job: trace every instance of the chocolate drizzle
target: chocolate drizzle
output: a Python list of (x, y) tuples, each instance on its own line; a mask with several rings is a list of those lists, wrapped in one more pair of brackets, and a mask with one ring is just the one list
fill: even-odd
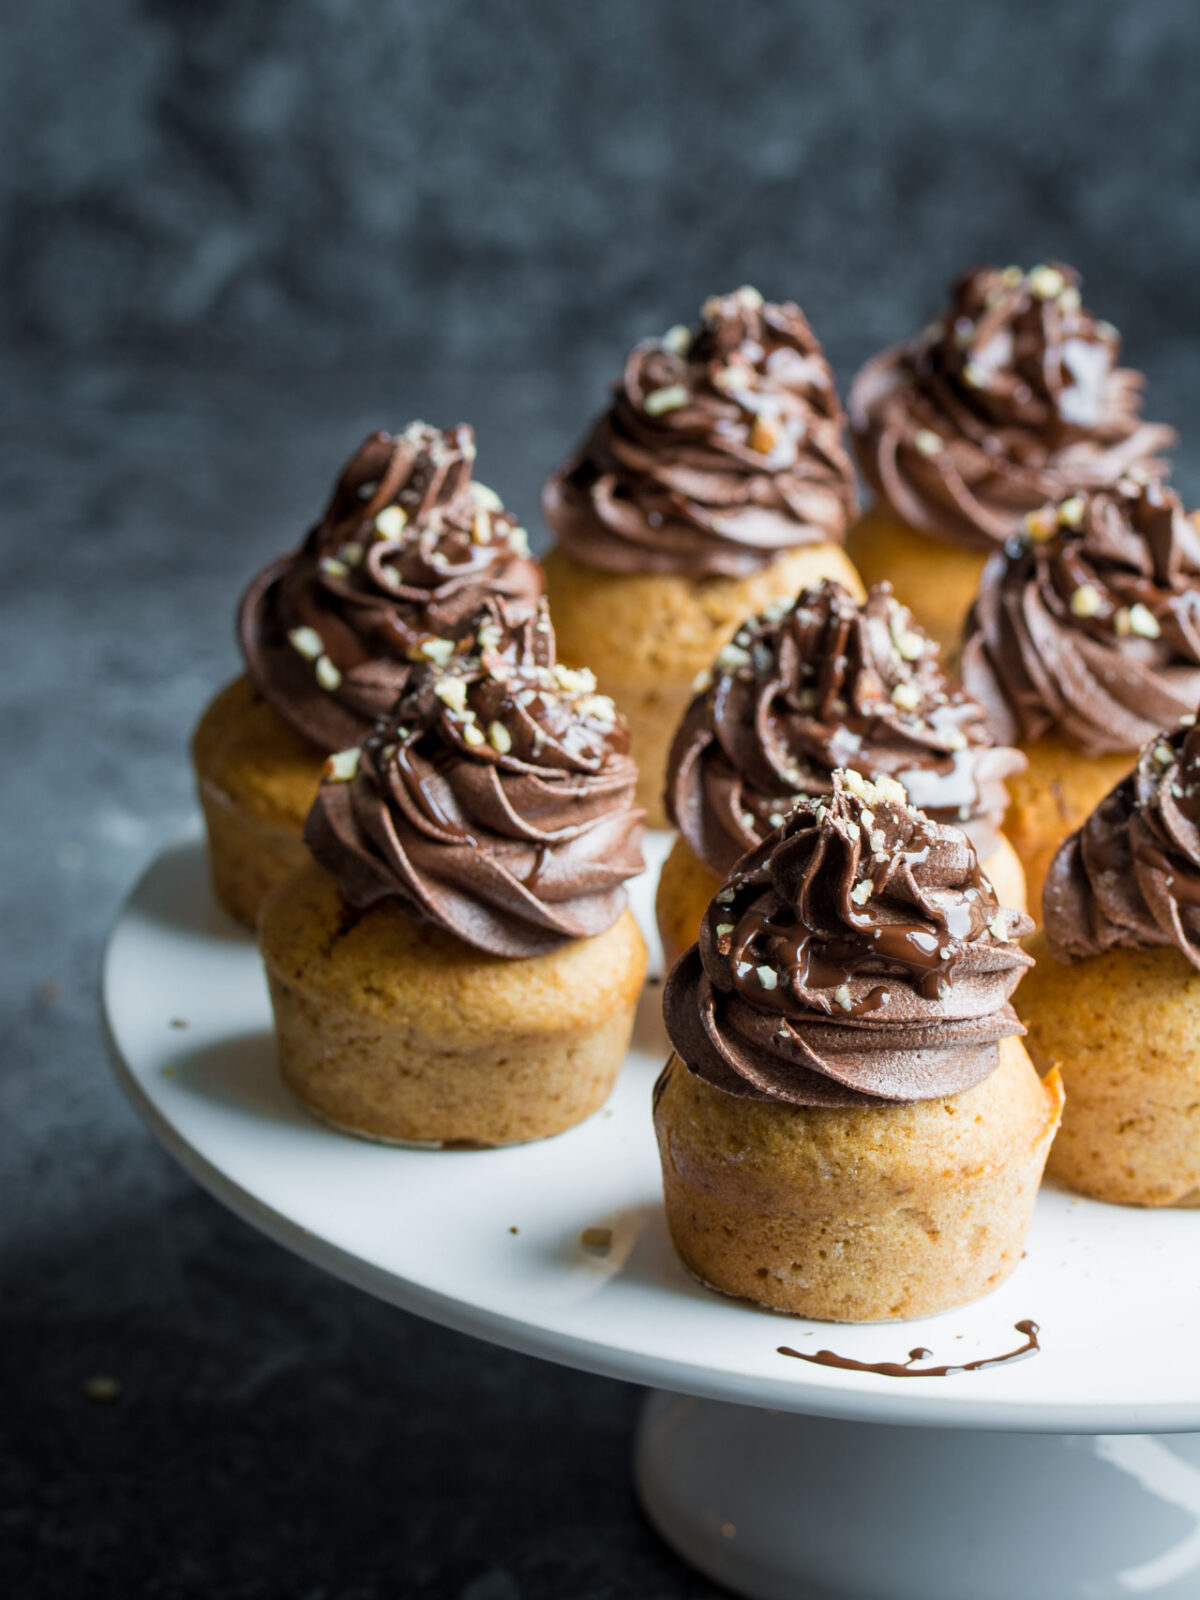
[(1018, 751), (996, 746), (981, 707), (953, 685), (938, 663), (937, 648), (892, 597), (889, 585), (876, 586), (862, 606), (835, 582), (823, 582), (749, 620), (696, 683), (697, 692), (676, 735), (668, 765), (665, 808), (693, 852), (721, 877), (776, 826), (802, 795), (829, 795), (834, 768), (852, 766), (870, 778), (897, 778), (914, 804), (935, 820), (962, 824), (983, 856), (993, 851), (1008, 800), (1004, 780), (1025, 765)]
[(482, 951), (509, 958), (536, 955), (609, 928), (626, 908), (625, 881), (641, 871), (642, 812), (634, 804), (636, 769), (628, 754), (628, 730), (589, 672), (556, 665), (553, 635), (543, 600), (532, 618), (492, 602), (473, 618), (469, 630), (416, 668), (396, 709), (356, 748), (332, 756), (305, 833), (315, 858), (336, 876), (348, 904), (360, 910), (394, 897), (414, 916), (441, 926)]
[(998, 1064), (998, 1040), (1023, 1032), (1008, 999), (1029, 959), (1015, 941), (1033, 925), (1022, 913), (1001, 909), (964, 832), (932, 821), (906, 804), (903, 791), (892, 778), (870, 784), (855, 772), (836, 772), (828, 800), (803, 799), (773, 834), (740, 862), (705, 914), (699, 941), (673, 967), (664, 994), (664, 1018), (674, 1047), (688, 1068), (725, 1093), (801, 1106), (856, 1105), (941, 1098), (962, 1092), (988, 1077)]
[(787, 1346), (778, 1347), (779, 1354), (827, 1367), (899, 1378), (920, 1378), (943, 1377), (983, 1370), (1025, 1359), (1040, 1351), (1038, 1323), (1024, 1318), (1013, 1326), (1026, 1337), (1026, 1342), (1013, 1350), (994, 1357), (982, 1358), (960, 1364), (921, 1366), (915, 1364), (929, 1358), (933, 1352), (923, 1347), (916, 1347), (909, 1352), (909, 1358), (905, 1363), (889, 1362), (866, 1363), (841, 1356), (829, 1350), (805, 1353)]
[(707, 301), (699, 329), (674, 328), (661, 339), (644, 340), (630, 355), (610, 408), (601, 416), (574, 457), (548, 481), (543, 512), (562, 549), (583, 563), (615, 572), (742, 576), (761, 570), (781, 551), (813, 543), (840, 542), (857, 506), (852, 465), (843, 444), (844, 417), (822, 349), (796, 305), (765, 303), (757, 291), (747, 288)]
[(1190, 716), (1188, 726), (1153, 739), (1143, 750), (1133, 771), (1102, 801), (1083, 826), (1062, 844), (1051, 865), (1044, 896), (1045, 931), (1053, 955), (1068, 964), (1111, 949), (1175, 947), (1194, 968), (1200, 969), (1200, 732)]
[(372, 434), (344, 470), (323, 517), (297, 551), (274, 562), (251, 583), (241, 605), (239, 627), (242, 650), (255, 686), (287, 722), (325, 751), (333, 751), (359, 742), (401, 693), (425, 642), (454, 636), (489, 594), (531, 607), (543, 588), (540, 569), (529, 556), (526, 535), (488, 487), (471, 480), (475, 449), (472, 430), (464, 425), (446, 432), (415, 422), (402, 435)]
[(1056, 732), (1090, 756), (1137, 749), (1161, 728), (1174, 726), (1200, 699), (1200, 532), (1173, 492), (1159, 483), (1125, 479), (1108, 490), (1077, 493), (1026, 518), (1024, 532), (989, 560), (967, 628), (961, 669), (965, 687), (985, 708), (996, 735), (1004, 741), (1031, 740)]
[(862, 368), (850, 396), (851, 425), (858, 461), (873, 490), (910, 526), (982, 550), (1018, 532), (1025, 513), (1077, 490), (1110, 484), (1134, 466), (1161, 477), (1167, 468), (1159, 456), (1176, 441), (1171, 427), (1141, 421), (1142, 374), (1117, 366), (1120, 350), (1118, 331), (1082, 306), (1077, 272), (1060, 263), (1024, 271), (1014, 267), (977, 269), (958, 280), (946, 315), (915, 340), (882, 353)]

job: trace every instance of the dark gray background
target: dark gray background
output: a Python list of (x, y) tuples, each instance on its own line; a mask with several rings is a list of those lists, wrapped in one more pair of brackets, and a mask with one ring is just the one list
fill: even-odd
[[(665, 1554), (640, 1522), (625, 1476), (634, 1391), (498, 1352), (382, 1308), (297, 1264), (221, 1213), (157, 1152), (109, 1083), (94, 1006), (99, 944), (122, 890), (192, 810), (185, 739), (205, 699), (235, 668), (230, 612), (241, 582), (303, 529), (346, 453), (369, 428), (424, 416), (477, 424), (481, 471), (536, 529), (538, 487), (638, 335), (688, 317), (703, 295), (747, 281), (802, 301), (845, 382), (862, 356), (936, 312), (947, 278), (978, 260), (1074, 260), (1093, 308), (1124, 328), (1129, 357), (1150, 374), (1150, 411), (1181, 428), (1178, 483), (1197, 496), (1195, 385), (1200, 299), (1200, 7), (1180, 3), (688, 3), (361, 3), (291, 0), (289, 4), (42, 0), (8, 12), (0, 39), (0, 205), (5, 225), (0, 704), (5, 728), (0, 913), (4, 936), (1, 1367), (5, 1377), (0, 1590), (18, 1596), (362, 1600), (409, 1595), (452, 1600), (675, 1600), (714, 1593)], [(121, 1397), (108, 1407), (84, 1399), (83, 1383), (100, 1372), (120, 1379)]]

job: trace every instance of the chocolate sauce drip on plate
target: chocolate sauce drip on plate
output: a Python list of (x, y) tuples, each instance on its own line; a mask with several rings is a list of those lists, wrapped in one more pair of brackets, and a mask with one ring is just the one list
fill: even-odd
[(993, 1357), (981, 1358), (961, 1364), (948, 1364), (929, 1367), (915, 1365), (933, 1353), (922, 1346), (910, 1350), (907, 1362), (861, 1362), (824, 1349), (810, 1354), (785, 1346), (778, 1347), (778, 1353), (814, 1364), (844, 1370), (864, 1372), (895, 1378), (917, 1378), (946, 1377), (962, 1373), (978, 1371), (1028, 1358), (1040, 1351), (1039, 1324), (1029, 1319), (1023, 1319), (1014, 1325), (1016, 1330), (1026, 1336), (1026, 1342), (1015, 1349)]

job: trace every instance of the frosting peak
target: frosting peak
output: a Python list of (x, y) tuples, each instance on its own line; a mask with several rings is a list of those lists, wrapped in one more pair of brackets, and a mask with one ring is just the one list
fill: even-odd
[(526, 536), (490, 489), (472, 479), (475, 444), (472, 430), (463, 424), (444, 433), (418, 421), (396, 437), (380, 431), (370, 436), (345, 468), (323, 516), (299, 550), (274, 562), (251, 583), (240, 608), (239, 631), (248, 670), (257, 688), (287, 722), (320, 747), (331, 751), (359, 742), (402, 692), (423, 639), (451, 636), (489, 594), (531, 606), (543, 588), (540, 569), (530, 557)]
[(1118, 366), (1121, 336), (1082, 305), (1078, 273), (1059, 262), (1030, 269), (982, 267), (957, 282), (948, 311), (914, 340), (883, 352), (861, 369), (849, 398), (851, 425), (858, 461), (874, 492), (911, 526), (983, 550), (1017, 532), (1024, 514), (1073, 490), (1111, 483), (1135, 465), (1160, 476), (1167, 470), (1159, 455), (1175, 442), (1173, 429), (1141, 420), (1142, 374)]
[(335, 875), (349, 904), (362, 911), (386, 897), (484, 951), (507, 957), (536, 956), (573, 939), (602, 933), (625, 909), (624, 881), (641, 871), (642, 812), (635, 807), (636, 768), (628, 752), (629, 736), (610, 699), (598, 694), (590, 671), (565, 669), (555, 662), (553, 634), (544, 600), (533, 617), (491, 602), (456, 640), (433, 641), (394, 710), (375, 727), (362, 746), (333, 755), (306, 827), (306, 839), (317, 860)]
[(666, 810), (695, 854), (723, 877), (738, 858), (763, 840), (801, 796), (830, 794), (834, 769), (851, 764), (870, 777), (895, 777), (916, 805), (937, 820), (963, 824), (982, 855), (994, 849), (1007, 802), (1004, 779), (1025, 765), (1017, 751), (996, 746), (981, 707), (950, 682), (938, 660), (937, 649), (883, 583), (860, 606), (838, 583), (825, 581), (749, 620), (696, 683), (696, 693), (676, 735), (667, 769)]
[(1161, 728), (1174, 726), (1200, 700), (1200, 531), (1170, 489), (1139, 477), (1125, 477), (1109, 490), (1079, 493), (1026, 516), (1023, 533), (989, 559), (967, 628), (962, 664), (963, 685), (986, 709), (997, 737), (1007, 741), (1036, 739), (1056, 730), (1087, 755), (1136, 750)]
[(852, 466), (842, 441), (844, 418), (828, 363), (808, 323), (794, 304), (769, 304), (752, 288), (706, 301), (698, 329), (673, 328), (661, 338), (644, 340), (631, 353), (609, 409), (601, 416), (574, 457), (548, 481), (543, 512), (564, 551), (586, 564), (618, 572), (744, 575), (763, 569), (778, 552), (812, 543), (840, 542), (857, 505)]
[(1033, 927), (1029, 917), (1000, 907), (965, 833), (932, 821), (906, 803), (902, 786), (887, 777), (873, 783), (852, 771), (836, 773), (830, 798), (803, 800), (772, 836), (741, 862), (706, 911), (699, 942), (672, 969), (663, 1002), (671, 1042), (690, 1069), (727, 1093), (800, 1105), (837, 1105), (929, 1099), (958, 1093), (987, 1077), (998, 1063), (998, 1039), (1023, 1032), (1008, 999), (1029, 959), (1014, 941)]
[(1200, 730), (1190, 716), (1185, 726), (1151, 740), (1142, 752), (1133, 771), (1099, 805), (1085, 824), (1062, 844), (1049, 870), (1044, 897), (1045, 932), (1053, 954), (1068, 964), (1119, 946), (1140, 949), (1174, 945), (1194, 967), (1200, 969)]

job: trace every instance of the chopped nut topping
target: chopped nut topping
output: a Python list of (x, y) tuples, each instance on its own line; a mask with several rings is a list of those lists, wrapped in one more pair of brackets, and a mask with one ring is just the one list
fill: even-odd
[(999, 910), (988, 925), (988, 930), (998, 941), (1008, 942), (1010, 936), (1006, 916), (1004, 910)]
[(503, 503), (498, 493), (483, 483), (476, 481), (471, 484), (471, 494), (477, 505), (481, 506), (491, 512), (503, 512)]
[(434, 686), (434, 694), (453, 711), (461, 712), (466, 708), (468, 687), (466, 680), (458, 675), (447, 675), (436, 682)]
[(474, 543), (482, 545), (487, 544), (491, 541), (492, 529), (491, 520), (488, 512), (484, 509), (480, 509), (475, 515), (472, 522), (471, 536)]
[(1150, 639), (1155, 639), (1161, 636), (1161, 627), (1156, 617), (1145, 605), (1139, 602), (1129, 608), (1128, 614), (1129, 632)]
[(419, 654), (441, 667), (445, 667), (453, 656), (455, 648), (453, 640), (432, 638), (421, 641), (419, 648)]
[(1078, 527), (1082, 521), (1086, 510), (1086, 502), (1082, 496), (1076, 495), (1063, 500), (1057, 507), (1057, 520), (1060, 525), (1070, 527)]
[(665, 348), (678, 355), (686, 354), (690, 348), (692, 340), (690, 329), (682, 324), (676, 324), (667, 330), (661, 341)]
[(1027, 513), (1024, 518), (1024, 530), (1035, 541), (1044, 542), (1052, 538), (1057, 531), (1058, 523), (1057, 511), (1053, 508), (1046, 507), (1041, 509)]
[(473, 722), (467, 722), (461, 730), (464, 743), (472, 747), (482, 746), (485, 742), (484, 736)]
[(692, 682), (691, 691), (694, 696), (706, 692), (712, 683), (712, 674), (710, 669), (702, 669), (696, 675)]
[(476, 640), (477, 644), (480, 649), (498, 648), (503, 642), (504, 635), (503, 630), (497, 623), (491, 622), (482, 625), (477, 631)]
[(1038, 265), (1031, 269), (1026, 280), (1030, 293), (1038, 298), (1053, 299), (1060, 295), (1067, 286), (1066, 281), (1059, 270), (1043, 265)]
[(843, 983), (834, 989), (831, 997), (834, 1003), (849, 1013), (852, 1008), (852, 1002), (847, 984)]
[(978, 388), (986, 388), (986, 374), (974, 363), (969, 362), (964, 365), (962, 377), (964, 381), (969, 387)]
[(357, 746), (331, 754), (326, 760), (322, 769), (324, 778), (331, 781), (342, 782), (351, 781), (357, 774), (361, 752)]
[(328, 691), (336, 690), (342, 682), (342, 673), (327, 655), (323, 654), (318, 657), (316, 664), (315, 674), (318, 685)]
[(716, 666), (725, 670), (733, 671), (751, 664), (751, 658), (749, 652), (737, 644), (731, 642), (723, 647), (716, 657)]
[(287, 636), (294, 649), (308, 660), (315, 660), (323, 653), (324, 645), (319, 633), (311, 627), (303, 626), (290, 630)]
[(374, 522), (375, 532), (382, 538), (388, 540), (399, 539), (408, 521), (407, 513), (398, 505), (393, 504), (385, 507), (376, 515)]
[(858, 906), (863, 906), (873, 893), (874, 885), (872, 879), (863, 879), (855, 885), (850, 894), (851, 901)]
[(658, 416), (687, 405), (689, 397), (687, 388), (682, 385), (670, 385), (651, 392), (643, 400), (643, 411), (650, 416)]
[(756, 968), (756, 975), (763, 989), (770, 991), (775, 989), (778, 984), (778, 973), (771, 967), (759, 964)]
[(1104, 608), (1104, 600), (1101, 591), (1092, 583), (1083, 583), (1072, 592), (1069, 603), (1069, 608), (1073, 616), (1083, 619), (1093, 618), (1100, 614)]
[(924, 654), (926, 646), (925, 638), (909, 626), (909, 614), (904, 608), (893, 602), (889, 608), (889, 632), (893, 643), (900, 657), (907, 661), (917, 660)]
[(755, 419), (748, 436), (748, 443), (756, 452), (766, 455), (774, 449), (778, 441), (777, 431), (773, 423), (759, 413)]
[(498, 721), (492, 721), (488, 728), (488, 741), (497, 752), (502, 755), (508, 754), (511, 750), (513, 741), (508, 729), (504, 724)]
[(904, 710), (915, 711), (919, 706), (921, 697), (917, 686), (909, 682), (901, 682), (894, 686), (891, 693), (891, 698), (894, 704)]
[(594, 673), (588, 668), (572, 669), (558, 663), (553, 669), (554, 678), (561, 689), (568, 694), (593, 694), (597, 687)]
[(327, 576), (341, 578), (348, 576), (350, 571), (349, 566), (343, 561), (334, 557), (325, 557), (320, 560), (320, 570)]
[(942, 452), (944, 442), (938, 434), (928, 429), (919, 429), (914, 436), (913, 442), (916, 449), (921, 453), (927, 456), (934, 456)]
[(350, 567), (355, 567), (362, 563), (364, 552), (362, 544), (356, 541), (348, 541), (340, 547), (338, 554), (341, 561)]
[(1175, 759), (1174, 751), (1170, 745), (1164, 741), (1160, 741), (1153, 750), (1153, 759), (1157, 765), (1165, 767), (1171, 765)]
[(728, 923), (721, 923), (716, 926), (715, 930), (717, 938), (721, 938), (731, 934), (735, 931), (735, 925)]

